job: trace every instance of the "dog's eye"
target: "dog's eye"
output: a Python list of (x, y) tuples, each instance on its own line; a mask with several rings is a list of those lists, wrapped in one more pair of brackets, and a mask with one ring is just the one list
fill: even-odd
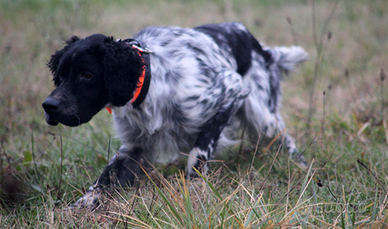
[(90, 80), (92, 78), (92, 74), (88, 72), (82, 72), (81, 75), (81, 79), (84, 80)]

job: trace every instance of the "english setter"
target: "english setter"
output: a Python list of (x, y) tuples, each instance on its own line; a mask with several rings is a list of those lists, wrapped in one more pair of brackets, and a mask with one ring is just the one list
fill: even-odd
[(66, 46), (52, 55), (48, 65), (53, 75), (53, 80), (56, 88), (43, 103), (47, 124), (54, 125), (61, 123), (68, 126), (77, 126), (87, 122), (104, 107), (113, 112), (114, 126), (122, 143), (121, 147), (86, 194), (77, 202), (79, 206), (92, 206), (96, 204), (101, 193), (113, 184), (132, 185), (141, 171), (141, 161), (153, 162), (166, 153), (170, 155), (187, 155), (187, 175), (189, 179), (198, 176), (193, 168), (205, 173), (208, 168), (207, 162), (218, 145), (224, 147), (236, 143), (236, 134), (239, 128), (246, 128), (252, 139), (256, 140), (261, 133), (270, 139), (280, 134), (280, 138), (292, 156), (297, 150), (294, 140), (283, 131), (285, 127), (279, 113), (281, 97), (280, 81), (283, 73), (292, 70), (295, 65), (306, 60), (308, 55), (301, 47), (263, 47), (241, 23), (224, 23), (222, 24), (208, 24), (193, 28), (165, 27), (148, 27), (135, 34), (132, 39), (118, 40), (99, 34), (92, 35), (83, 39), (74, 36), (66, 42)]

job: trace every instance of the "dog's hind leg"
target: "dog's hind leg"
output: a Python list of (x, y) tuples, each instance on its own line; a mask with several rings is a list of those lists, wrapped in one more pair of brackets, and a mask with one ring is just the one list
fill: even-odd
[(288, 151), (289, 155), (289, 157), (297, 162), (302, 168), (306, 168), (308, 167), (308, 163), (307, 161), (301, 153), (299, 153), (297, 146), (296, 148), (295, 140), (286, 132), (286, 128), (284, 125), (282, 118), (279, 113), (277, 113), (277, 117), (279, 125), (278, 124), (279, 131), (281, 131), (282, 132), (280, 136), (279, 143), (286, 147)]
[(260, 93), (258, 89), (254, 89), (252, 93), (248, 97), (245, 101), (244, 107), (245, 113), (245, 119), (251, 127), (252, 136), (252, 140), (255, 142), (262, 133), (266, 138), (271, 139), (277, 137), (278, 142), (286, 148), (289, 154), (290, 158), (296, 161), (301, 167), (306, 168), (307, 166), (307, 162), (302, 155), (299, 154), (295, 142), (293, 138), (287, 134), (285, 125), (282, 118), (277, 109), (270, 109), (270, 107), (266, 105), (267, 103), (262, 99), (264, 94), (260, 96), (256, 95)]
[(280, 81), (282, 78), (282, 71), (289, 72), (298, 64), (306, 60), (308, 55), (301, 47), (277, 47), (273, 48), (264, 48), (271, 56), (271, 62), (265, 63), (262, 57), (257, 53), (253, 53), (252, 67), (244, 77), (244, 85), (252, 91), (244, 102), (245, 122), (248, 124), (252, 139), (255, 142), (261, 134), (270, 139), (277, 137), (280, 143), (287, 148), (290, 157), (298, 162), (301, 166), (306, 167), (307, 163), (303, 156), (298, 155), (298, 150), (293, 139), (286, 133), (285, 126), (279, 111), (281, 107), (281, 90)]
[(241, 76), (235, 72), (229, 71), (222, 71), (216, 76), (215, 81), (204, 93), (204, 95), (198, 99), (198, 107), (203, 107), (203, 116), (208, 116), (210, 112), (212, 112), (210, 117), (202, 126), (193, 148), (192, 149), (189, 154), (187, 169), (187, 175), (188, 179), (194, 178), (198, 176), (195, 169), (202, 173), (206, 173), (208, 167), (207, 162), (215, 150), (222, 131), (230, 119), (236, 112), (238, 108), (242, 103), (242, 99), (248, 94), (243, 91)]

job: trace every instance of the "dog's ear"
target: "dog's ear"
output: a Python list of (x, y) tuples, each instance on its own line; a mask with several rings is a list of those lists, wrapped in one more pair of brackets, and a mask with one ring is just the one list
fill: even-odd
[(105, 51), (105, 55), (103, 60), (104, 70), (104, 79), (106, 88), (110, 103), (115, 106), (123, 106), (129, 102), (132, 98), (137, 85), (138, 80), (142, 72), (143, 63), (138, 51), (124, 43), (114, 41), (112, 37), (110, 37), (105, 39), (104, 43)]
[(55, 52), (51, 57), (48, 63), (47, 64), (54, 78), (54, 83), (57, 87), (59, 84), (59, 83), (55, 78), (57, 74), (57, 68), (60, 61), (64, 53), (69, 49), (70, 45), (74, 43), (79, 40), (80, 40), (80, 38), (76, 36), (72, 36), (70, 39), (65, 42), (66, 44), (66, 46), (62, 49)]

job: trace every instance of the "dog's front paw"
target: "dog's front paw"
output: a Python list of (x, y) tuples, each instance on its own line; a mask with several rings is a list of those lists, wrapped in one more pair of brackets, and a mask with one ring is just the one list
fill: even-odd
[(91, 211), (95, 210), (100, 204), (101, 197), (102, 193), (102, 190), (100, 189), (96, 189), (94, 190), (90, 190), (84, 194), (84, 196), (77, 200), (76, 203), (75, 203), (68, 208), (69, 210), (74, 209), (79, 209), (83, 208), (84, 209), (88, 209)]

